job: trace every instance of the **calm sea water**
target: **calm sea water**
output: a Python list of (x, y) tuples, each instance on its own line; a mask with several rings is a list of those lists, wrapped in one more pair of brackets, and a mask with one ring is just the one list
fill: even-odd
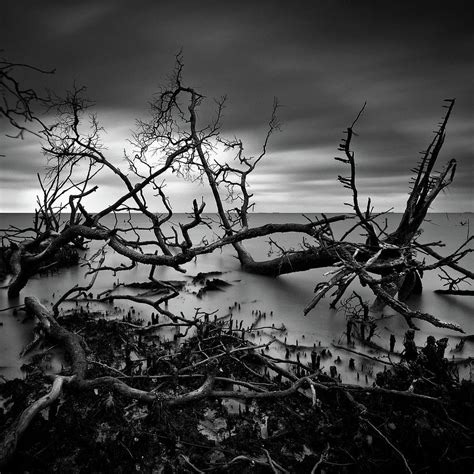
[[(257, 276), (242, 272), (232, 248), (229, 247), (184, 265), (186, 275), (167, 268), (157, 269), (156, 277), (165, 280), (181, 280), (192, 281), (190, 277), (200, 272), (223, 271), (221, 278), (232, 284), (225, 292), (207, 292), (202, 299), (198, 299), (191, 288), (170, 302), (169, 310), (192, 317), (197, 308), (224, 316), (235, 302), (240, 302), (241, 310), (234, 313), (234, 319), (243, 320), (246, 326), (253, 321), (252, 311), (259, 310), (274, 314), (259, 324), (280, 326), (283, 322), (289, 332), (285, 335), (274, 334), (282, 340), (287, 336), (288, 342), (310, 347), (314, 343), (331, 348), (332, 356), (324, 362), (327, 369), (338, 354), (343, 361), (339, 369), (343, 375), (343, 382), (356, 382), (356, 373), (346, 370), (348, 358), (355, 356), (332, 348), (331, 343), (344, 342), (345, 319), (344, 312), (330, 309), (328, 300), (323, 300), (307, 317), (303, 316), (303, 308), (311, 300), (315, 284), (327, 278), (323, 275), (328, 269), (317, 269), (274, 278)], [(460, 324), (468, 335), (474, 333), (474, 301), (472, 297), (435, 295), (434, 290), (441, 287), (442, 283), (436, 271), (425, 274), (423, 295), (412, 298), (408, 303), (413, 307), (433, 314), (441, 319)], [(7, 378), (22, 376), (20, 366), (28, 360), (18, 357), (22, 349), (32, 339), (33, 321), (26, 320), (23, 312), (15, 316), (12, 310), (0, 312), (0, 367), (0, 373)], [(90, 277), (84, 278), (85, 268), (71, 268), (51, 276), (32, 278), (18, 300), (7, 300), (6, 290), (0, 290), (0, 309), (21, 303), (26, 295), (36, 295), (46, 305), (50, 305), (63, 293), (74, 285), (87, 283)], [(463, 242), (468, 234), (469, 214), (432, 214), (424, 225), (420, 242), (443, 241), (447, 246), (438, 250), (441, 254), (448, 254)], [(401, 350), (406, 323), (390, 309), (386, 309), (387, 319), (380, 323), (374, 342), (387, 347), (390, 333), (395, 333), (397, 340), (396, 349)], [(149, 268), (141, 265), (130, 271), (118, 273), (115, 277), (109, 273), (101, 273), (93, 289), (94, 295), (110, 287), (115, 282), (147, 281)], [(428, 334), (449, 337), (448, 353), (460, 341), (457, 333), (436, 328), (420, 321), (415, 341), (422, 346)], [(253, 214), (250, 223), (255, 226), (267, 223), (306, 222), (305, 218), (297, 214)], [(245, 246), (251, 250), (256, 260), (266, 260), (269, 252), (268, 238), (259, 238), (246, 242)], [(31, 214), (0, 214), (2, 228), (12, 224), (24, 228), (31, 223)], [(279, 244), (289, 248), (297, 248), (302, 238), (296, 234), (286, 234), (273, 237)], [(112, 265), (129, 264), (126, 259), (109, 251), (106, 262)], [(350, 220), (333, 225), (337, 238), (355, 222)], [(135, 310), (145, 319), (149, 319), (153, 308), (134, 303)], [(467, 341), (462, 352), (455, 355), (463, 357), (474, 355), (474, 345)], [(353, 282), (352, 288), (369, 300), (373, 299), (370, 291)], [(389, 229), (397, 224), (400, 216), (391, 213), (388, 217)], [(463, 263), (467, 268), (474, 269), (474, 257), (472, 253)], [(363, 365), (371, 373), (370, 361), (356, 358), (356, 364)], [(143, 217), (138, 215), (133, 218), (137, 227), (145, 223)], [(255, 337), (255, 343), (267, 341), (267, 336), (262, 333)], [(100, 247), (101, 242), (92, 242), (89, 254)], [(199, 230), (193, 234), (197, 243), (205, 231)], [(104, 312), (112, 308), (98, 304), (96, 309)], [(184, 222), (186, 215), (176, 215), (175, 222)], [(272, 352), (281, 356), (281, 349), (273, 345)], [(127, 303), (114, 303), (126, 311)], [(205, 230), (207, 237), (212, 239), (212, 231)], [(309, 352), (302, 357), (309, 359)], [(147, 239), (145, 232), (140, 233)]]

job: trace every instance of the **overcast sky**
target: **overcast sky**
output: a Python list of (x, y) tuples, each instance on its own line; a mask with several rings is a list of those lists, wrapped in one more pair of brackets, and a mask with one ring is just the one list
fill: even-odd
[[(472, 1), (414, 1), (317, 0), (305, 1), (104, 1), (39, 1), (3, 0), (0, 15), (0, 44), (5, 58), (56, 70), (55, 75), (28, 85), (46, 86), (61, 92), (75, 84), (88, 86), (88, 96), (96, 102), (95, 113), (108, 132), (104, 139), (113, 158), (119, 160), (135, 118), (145, 118), (149, 99), (172, 71), (175, 54), (182, 48), (185, 62), (184, 80), (210, 98), (229, 96), (223, 121), (225, 134), (245, 139), (248, 151), (256, 151), (264, 135), (274, 96), (278, 97), (282, 106), (278, 113), (283, 128), (271, 141), (268, 158), (250, 180), (259, 212), (311, 212), (347, 210), (342, 203), (351, 198), (335, 179), (346, 169), (333, 158), (343, 132), (366, 100), (367, 109), (357, 126), (359, 135), (353, 143), (358, 162), (358, 181), (362, 197), (371, 196), (376, 208), (402, 210), (407, 197), (407, 182), (420, 151), (426, 147), (443, 112), (443, 99), (455, 97), (457, 101), (439, 166), (452, 157), (459, 161), (455, 183), (438, 199), (433, 211), (473, 211), (474, 97), (474, 37)], [(36, 173), (41, 172), (44, 161), (36, 142), (5, 139), (6, 122), (1, 121), (1, 143), (0, 212), (32, 211), (37, 190)], [(190, 211), (193, 195), (208, 197), (205, 189), (171, 180), (168, 188), (175, 211)], [(101, 190), (87, 204), (94, 211), (120, 193), (113, 178), (103, 177)]]

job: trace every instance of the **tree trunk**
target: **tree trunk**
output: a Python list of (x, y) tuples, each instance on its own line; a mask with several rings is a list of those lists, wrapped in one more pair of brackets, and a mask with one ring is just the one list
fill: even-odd
[(255, 261), (241, 243), (233, 245), (237, 251), (242, 268), (245, 271), (256, 274), (275, 277), (284, 274), (292, 273), (311, 269), (331, 266), (338, 261), (337, 256), (322, 248), (316, 248), (302, 251), (292, 252), (271, 260), (261, 261)]

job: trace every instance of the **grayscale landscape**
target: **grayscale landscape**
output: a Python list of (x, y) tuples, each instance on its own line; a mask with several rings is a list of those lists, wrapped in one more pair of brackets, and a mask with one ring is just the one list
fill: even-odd
[(472, 6), (468, 1), (396, 3), (317, 0), (313, 2), (60, 2), (6, 2), (0, 20), (0, 163), (0, 472), (294, 473), (473, 472), (473, 464), (474, 257), (472, 244), (474, 113)]

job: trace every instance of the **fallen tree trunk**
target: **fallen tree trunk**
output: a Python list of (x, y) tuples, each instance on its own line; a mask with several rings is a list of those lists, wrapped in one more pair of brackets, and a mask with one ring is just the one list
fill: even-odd
[(45, 395), (37, 400), (23, 411), (17, 422), (12, 425), (6, 432), (0, 445), (0, 467), (5, 466), (15, 452), (19, 441), (37, 414), (54, 403), (58, 398), (62, 392), (63, 384), (69, 380), (69, 377), (57, 376), (54, 381), (50, 391)]
[(320, 232), (319, 228), (334, 222), (343, 221), (347, 216), (339, 215), (320, 221), (303, 224), (296, 223), (270, 224), (252, 228), (246, 228), (223, 237), (213, 242), (191, 248), (176, 254), (168, 253), (161, 255), (140, 252), (136, 250), (123, 240), (117, 237), (117, 232), (103, 227), (93, 227), (83, 224), (70, 225), (59, 233), (52, 236), (48, 234), (47, 244), (37, 254), (26, 251), (33, 245), (30, 241), (20, 245), (15, 245), (11, 252), (9, 264), (13, 275), (8, 290), (9, 297), (16, 297), (27, 284), (29, 279), (54, 257), (57, 252), (79, 238), (106, 241), (112, 249), (136, 263), (141, 263), (147, 265), (168, 266), (176, 269), (200, 255), (207, 254), (227, 245), (233, 245), (237, 251), (244, 270), (254, 273), (272, 276), (315, 268), (329, 266), (337, 261), (337, 256), (332, 252), (328, 252), (323, 248), (316, 248), (305, 251), (290, 253), (286, 256), (266, 262), (255, 262), (248, 252), (243, 248), (241, 241), (266, 236), (278, 233), (299, 233), (315, 236)]
[(78, 381), (84, 378), (87, 367), (87, 363), (85, 349), (85, 343), (80, 336), (67, 330), (60, 325), (53, 316), (48, 309), (44, 307), (36, 297), (25, 297), (25, 307), (30, 313), (38, 318), (41, 327), (45, 333), (51, 340), (60, 344), (63, 346), (71, 363), (71, 371)]
[(329, 253), (326, 249), (318, 248), (305, 251), (291, 252), (274, 259), (265, 261), (256, 261), (248, 255), (247, 257), (241, 258), (242, 268), (244, 271), (255, 274), (274, 277), (285, 274), (309, 270), (311, 269), (327, 267), (332, 265), (338, 261), (337, 255)]

